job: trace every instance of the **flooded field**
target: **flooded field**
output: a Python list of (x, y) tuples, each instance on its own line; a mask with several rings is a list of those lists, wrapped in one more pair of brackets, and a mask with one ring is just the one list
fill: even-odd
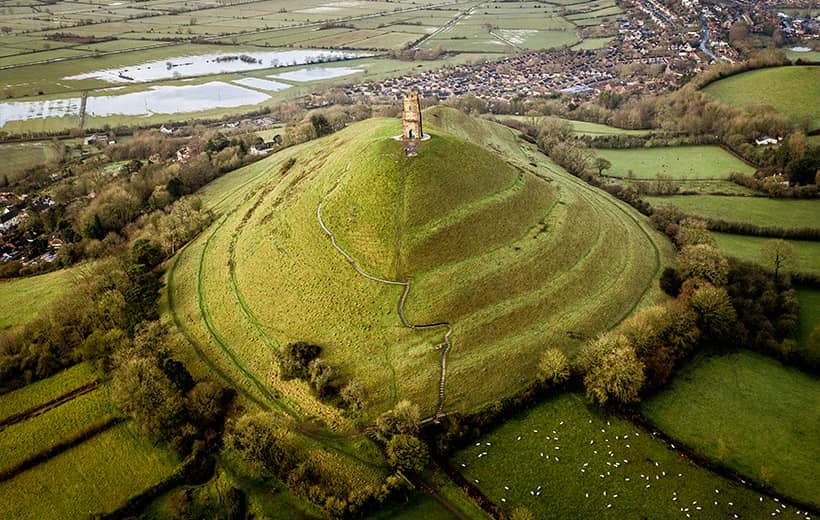
[(310, 68), (305, 68), (281, 74), (268, 76), (274, 78), (292, 81), (305, 82), (335, 78), (353, 74), (364, 71), (362, 69), (358, 69), (346, 67), (326, 68), (327, 67), (314, 67)]
[(298, 50), (209, 54), (190, 56), (183, 56), (170, 59), (153, 61), (130, 67), (100, 70), (66, 77), (63, 80), (77, 80), (96, 79), (113, 83), (146, 82), (177, 78), (246, 71), (307, 64), (340, 61), (366, 56), (366, 54), (328, 50), (309, 50)]
[(233, 83), (248, 87), (266, 91), (274, 92), (283, 90), (291, 87), (291, 85), (279, 82), (257, 78), (241, 78), (243, 79), (234, 80)]
[[(174, 86), (155, 86), (146, 91), (117, 95), (88, 97), (86, 111), (88, 115), (100, 117), (115, 115), (140, 115), (181, 113), (202, 111), (214, 108), (230, 108), (261, 103), (269, 98), (267, 94), (230, 84), (216, 81), (198, 85)], [(81, 102), (80, 98), (68, 98), (66, 99), (23, 102), (12, 102), (0, 103), (0, 127), (11, 121), (78, 115)]]

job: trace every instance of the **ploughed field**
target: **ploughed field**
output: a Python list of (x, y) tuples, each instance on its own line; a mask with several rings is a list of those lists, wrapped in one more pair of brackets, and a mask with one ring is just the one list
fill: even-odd
[(171, 262), (168, 272), (168, 314), (188, 337), (202, 369), (221, 371), (250, 398), (294, 417), (314, 416), (332, 430), (347, 431), (349, 426), (334, 408), (317, 403), (304, 383), (279, 380), (274, 359), (275, 350), (290, 342), (304, 340), (324, 346), (322, 356), (348, 378), (366, 385), (373, 415), (406, 398), (420, 404), (424, 416), (438, 407), (441, 353), (433, 347), (442, 340), (443, 329), (417, 331), (403, 327), (397, 309), (403, 287), (371, 281), (359, 275), (331, 245), (316, 219), (319, 201), (340, 182), (323, 207), (322, 218), (339, 243), (369, 275), (411, 284), (405, 309), (409, 321), (417, 324), (447, 321), (453, 325), (452, 347), (447, 360), (444, 410), (470, 409), (483, 402), (510, 393), (534, 375), (534, 366), (545, 345), (555, 345), (572, 355), (583, 341), (623, 319), (641, 300), (655, 298), (656, 276), (669, 257), (668, 246), (635, 211), (572, 177), (517, 139), (509, 129), (442, 108), (426, 112), (426, 130), (433, 138), (420, 144), (418, 158), (405, 157), (402, 144), (390, 138), (401, 132), (397, 121), (372, 119), (321, 140), (294, 148), (217, 180), (202, 193), (206, 204), (218, 211), (217, 221)]

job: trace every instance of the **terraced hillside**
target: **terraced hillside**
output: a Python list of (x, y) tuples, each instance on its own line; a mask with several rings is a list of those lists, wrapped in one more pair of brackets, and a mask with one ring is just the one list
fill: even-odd
[[(316, 403), (304, 383), (279, 381), (273, 357), (276, 348), (299, 339), (323, 345), (323, 356), (348, 378), (367, 385), (372, 413), (378, 413), (403, 398), (418, 402), (427, 416), (438, 408), (441, 353), (433, 348), (442, 341), (444, 329), (414, 330), (403, 326), (397, 305), (406, 288), (405, 314), (410, 323), (450, 322), (453, 346), (447, 361), (444, 410), (466, 409), (513, 391), (533, 374), (535, 363), (546, 345), (555, 345), (573, 354), (582, 341), (620, 321), (645, 299), (654, 299), (653, 283), (670, 253), (669, 247), (635, 211), (572, 177), (500, 125), (473, 119), (451, 109), (439, 108), (426, 113), (431, 140), (419, 144), (419, 157), (405, 157), (402, 144), (390, 138), (401, 131), (397, 120), (366, 120), (327, 138), (292, 149), (221, 179), (204, 193), (205, 203), (220, 213), (216, 223), (176, 257), (168, 271), (168, 306), (170, 315), (189, 338), (202, 365), (231, 379), (252, 399), (273, 404), (294, 417), (315, 417), (342, 434), (348, 422), (333, 408)], [(316, 215), (323, 198), (322, 221), (363, 272), (383, 282), (361, 276), (331, 244)]]

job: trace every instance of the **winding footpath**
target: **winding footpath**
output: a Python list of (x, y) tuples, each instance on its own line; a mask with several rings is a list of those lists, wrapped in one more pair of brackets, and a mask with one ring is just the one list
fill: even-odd
[(389, 285), (402, 286), (404, 290), (399, 302), (398, 310), (401, 321), (405, 327), (415, 330), (427, 330), (439, 328), (447, 328), (442, 341), (436, 345), (434, 349), (442, 351), (439, 387), (439, 397), (437, 411), (431, 419), (435, 421), (443, 415), (446, 376), (447, 356), (452, 346), (450, 338), (453, 331), (451, 324), (447, 322), (439, 322), (427, 324), (413, 324), (406, 318), (404, 306), (411, 287), (411, 280), (409, 276), (405, 282), (380, 278), (365, 272), (347, 252), (338, 245), (334, 234), (325, 224), (322, 218), (322, 209), (325, 202), (336, 190), (344, 177), (350, 171), (350, 162), (344, 172), (338, 177), (334, 186), (321, 199), (317, 208), (317, 219), (324, 233), (330, 238), (332, 246), (341, 254), (358, 274), (372, 281)]

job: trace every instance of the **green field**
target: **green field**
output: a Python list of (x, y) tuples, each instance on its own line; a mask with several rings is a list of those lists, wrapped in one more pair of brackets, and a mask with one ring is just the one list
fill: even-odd
[(810, 66), (792, 66), (761, 69), (738, 74), (713, 83), (706, 87), (705, 91), (723, 102), (749, 108), (762, 105), (772, 106), (797, 124), (806, 124), (809, 129), (820, 128), (820, 67)]
[(67, 269), (62, 269), (41, 275), (7, 280), (0, 280), (0, 289), (4, 297), (0, 301), (0, 332), (14, 327), (23, 325), (47, 308), (70, 288), (77, 275), (84, 267), (75, 267)]
[[(4, 456), (0, 466), (0, 470), (5, 470), (41, 451), (56, 444), (76, 431), (108, 414), (114, 413), (114, 408), (110, 400), (107, 388), (100, 387), (32, 418), (5, 427), (0, 435), (0, 451)], [(24, 444), (20, 439), (25, 439)]]
[[(742, 260), (761, 263), (761, 249), (768, 238), (712, 232), (719, 248), (724, 254), (736, 257)], [(797, 271), (808, 272), (820, 274), (820, 242), (789, 240), (795, 249), (797, 257)]]
[(31, 143), (0, 144), (0, 157), (2, 157), (4, 162), (4, 174), (15, 173), (45, 162), (50, 159), (56, 157), (57, 153), (53, 144), (49, 142), (34, 142)]
[(817, 507), (820, 503), (820, 482), (816, 477), (817, 464), (820, 460), (820, 448), (816, 435), (820, 428), (820, 380), (793, 368), (784, 367), (777, 361), (759, 354), (744, 351), (720, 356), (699, 356), (677, 375), (670, 386), (642, 405), (643, 413), (661, 430), (707, 456), (756, 481), (767, 481), (776, 491)]
[(128, 424), (124, 423), (97, 435), (79, 445), (60, 454), (9, 480), (0, 483), (0, 493), (4, 497), (0, 504), (0, 517), (7, 518), (41, 520), (48, 519), (77, 518), (112, 511), (123, 504), (128, 498), (155, 484), (170, 474), (177, 464), (169, 453), (153, 446)]
[[(446, 407), (462, 410), (511, 391), (533, 376), (533, 366), (544, 344), (555, 344), (572, 354), (582, 341), (621, 320), (642, 300), (655, 297), (655, 277), (670, 255), (668, 244), (638, 214), (601, 192), (587, 186), (515, 140), (511, 130), (442, 108), (429, 112), (427, 128), (434, 138), (422, 144), (419, 158), (405, 159), (400, 145), (388, 137), (398, 133), (398, 122), (378, 119), (356, 124), (333, 136), (281, 154), (221, 178), (202, 193), (205, 204), (219, 210), (219, 221), (179, 255), (168, 271), (171, 316), (201, 349), (206, 360), (227, 372), (250, 393), (264, 400), (265, 386), (288, 397), (285, 407), (297, 415), (308, 413), (320, 417), (331, 428), (346, 429), (334, 408), (317, 405), (304, 385), (277, 380), (272, 353), (279, 345), (298, 340), (314, 341), (325, 348), (323, 355), (347, 377), (367, 385), (373, 414), (390, 407), (399, 399), (410, 398), (430, 414), (437, 402), (440, 356), (432, 347), (442, 338), (439, 331), (412, 331), (402, 327), (395, 310), (402, 290), (361, 278), (330, 245), (315, 219), (318, 202), (350, 165), (350, 170), (322, 212), (338, 241), (369, 273), (392, 279), (414, 278), (406, 309), (409, 320), (418, 323), (447, 320), (454, 324), (454, 347), (448, 358)], [(509, 373), (476, 389), (470, 382), (503, 362)], [(284, 176), (276, 172), (291, 155), (297, 162)], [(463, 139), (468, 138), (496, 150), (504, 160)], [(526, 170), (547, 176), (547, 183)]]
[[(560, 118), (555, 118), (568, 123), (572, 126), (573, 133), (580, 135), (596, 136), (603, 135), (646, 135), (652, 132), (652, 130), (637, 130), (623, 129), (603, 124)], [(505, 120), (512, 120), (521, 121), (537, 128), (540, 121), (545, 118), (542, 116), (519, 116), (505, 115), (498, 118), (503, 122)]]
[(599, 410), (589, 408), (580, 394), (565, 393), (538, 405), (529, 411), (509, 420), (453, 456), (452, 463), (490, 499), (508, 513), (516, 506), (525, 506), (538, 518), (676, 518), (680, 517), (725, 518), (735, 514), (743, 518), (768, 518), (781, 505), (692, 464), (666, 445), (623, 419), (601, 415)]
[(696, 196), (679, 196), (645, 197), (654, 206), (674, 205), (688, 213), (707, 218), (738, 222), (746, 222), (760, 226), (771, 226), (791, 228), (820, 226), (820, 200), (802, 199), (773, 199), (761, 197), (728, 197), (705, 195)]
[(654, 179), (658, 173), (675, 179), (724, 179), (734, 172), (740, 172), (750, 174), (754, 172), (754, 168), (748, 165), (717, 146), (681, 146), (672, 147), (629, 149), (593, 149), (594, 154), (610, 161), (612, 165), (611, 169), (604, 171), (605, 175), (623, 178)]
[(94, 368), (88, 363), (79, 363), (48, 378), (36, 382), (4, 395), (0, 399), (0, 421), (38, 406), (43, 403), (50, 401), (70, 391), (95, 379)]

